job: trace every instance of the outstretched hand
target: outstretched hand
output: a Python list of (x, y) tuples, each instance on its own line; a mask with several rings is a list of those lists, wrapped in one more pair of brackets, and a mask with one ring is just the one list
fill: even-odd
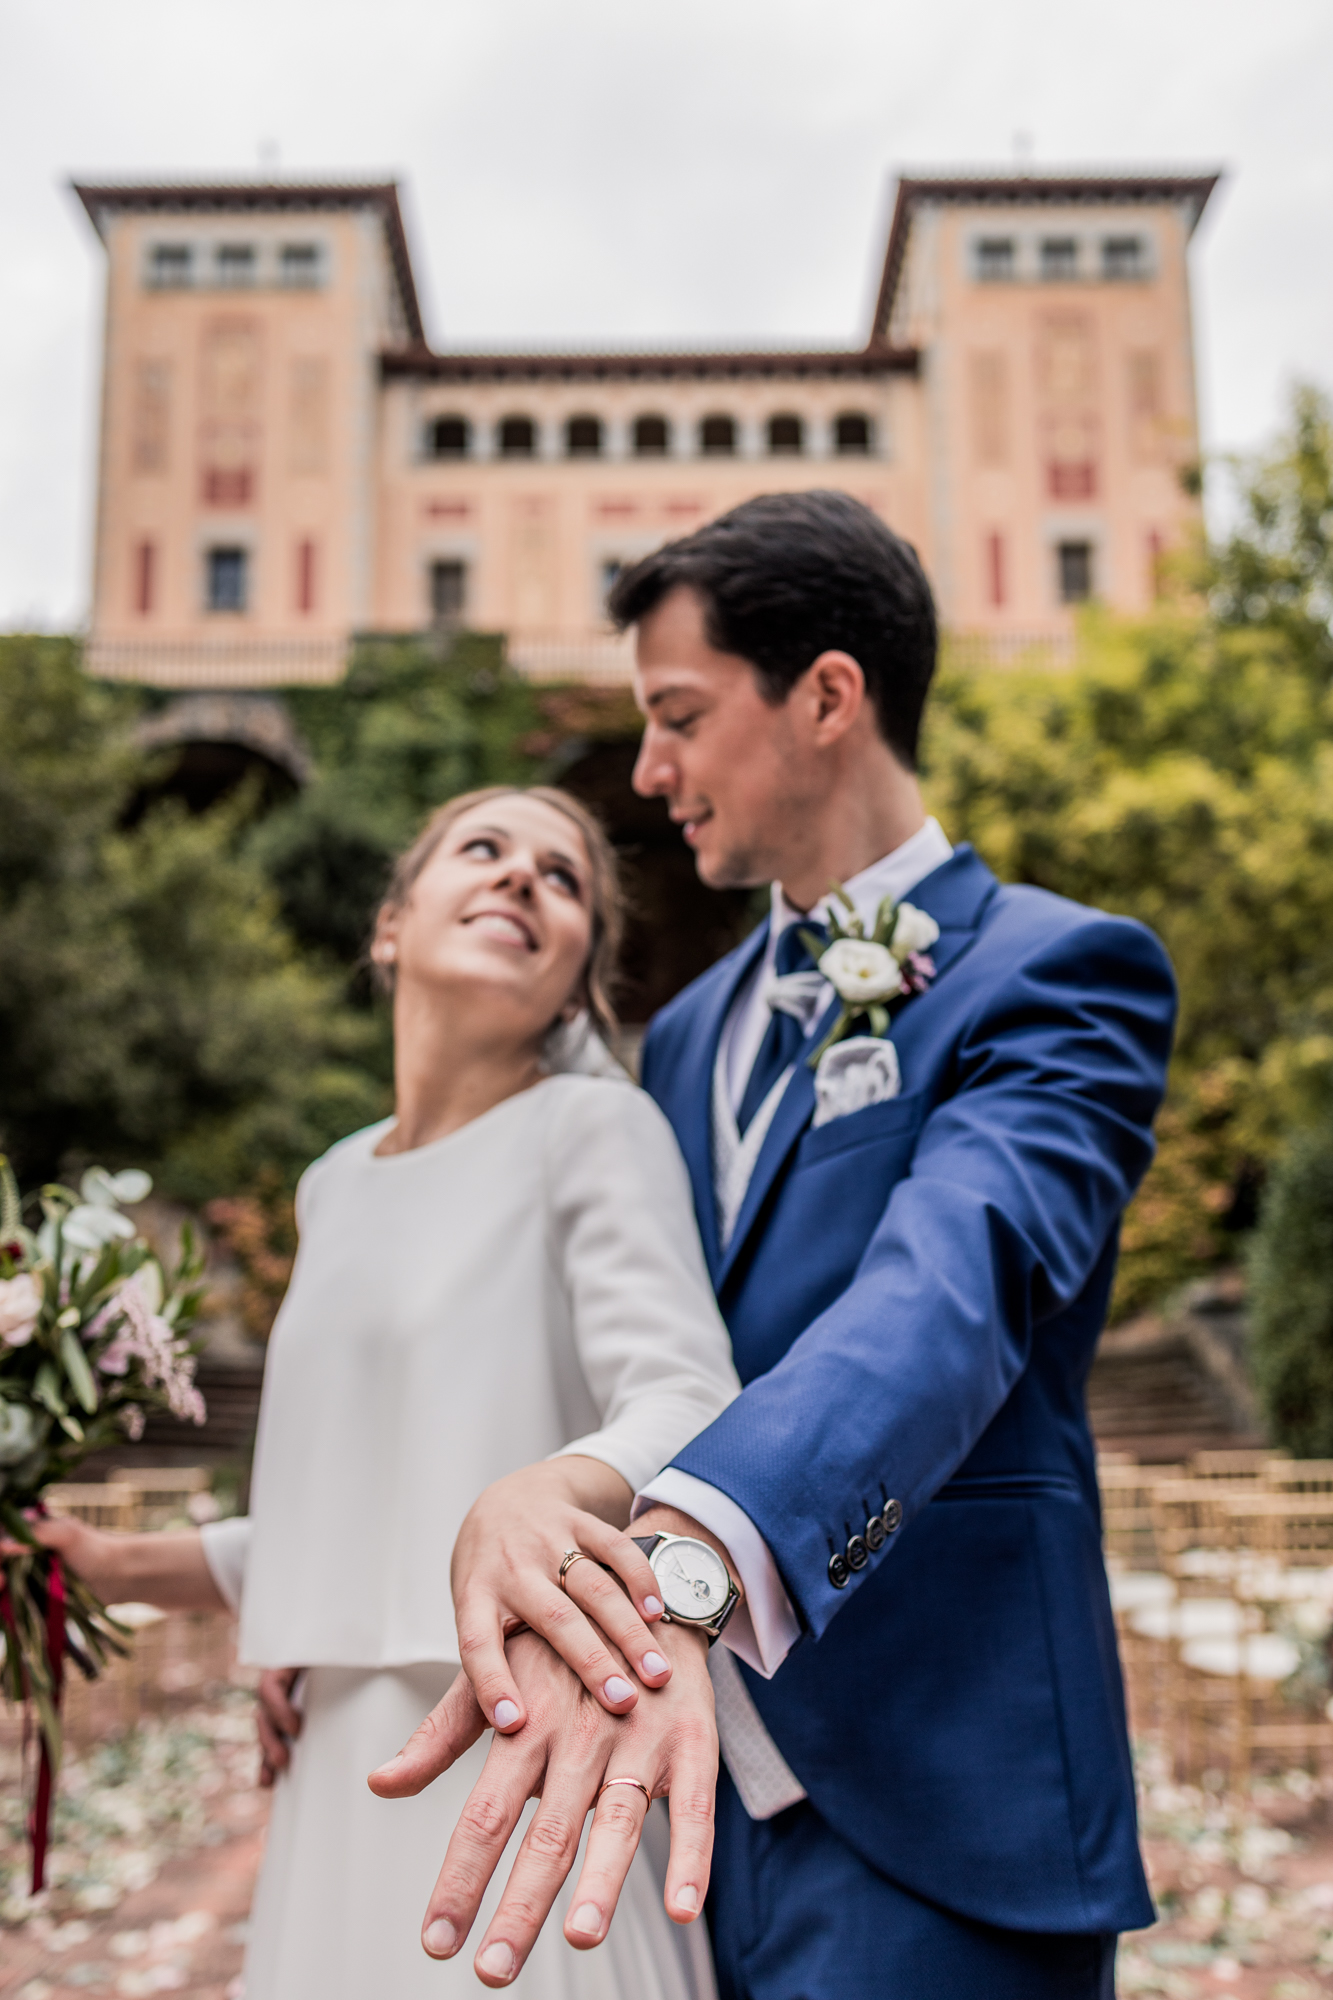
[[(671, 1659), (661, 1640), (662, 1605), (653, 1571), (632, 1538), (612, 1522), (627, 1519), (632, 1493), (620, 1475), (600, 1461), (574, 1455), (558, 1457), (509, 1475), (487, 1488), (470, 1510), (455, 1542), (451, 1570), (460, 1659), (487, 1720), (504, 1733), (519, 1728), (527, 1718), (526, 1699), (506, 1656), (506, 1637), (524, 1625), (540, 1635), (574, 1672), (592, 1697), (611, 1714), (624, 1715), (639, 1698), (625, 1663), (645, 1688), (661, 1688), (671, 1678)], [(574, 1549), (592, 1558), (571, 1564), (562, 1587), (558, 1577), (563, 1556)]]
[[(540, 1799), (495, 1914), (475, 1955), (477, 1976), (490, 1987), (508, 1986), (519, 1972), (576, 1858), (587, 1813), (595, 1809), (583, 1865), (563, 1932), (571, 1946), (587, 1949), (604, 1939), (642, 1832), (648, 1806), (637, 1786), (617, 1784), (602, 1793), (607, 1778), (634, 1778), (654, 1796), (670, 1799), (671, 1849), (664, 1897), (667, 1914), (680, 1923), (692, 1922), (702, 1910), (710, 1873), (718, 1751), (705, 1639), (699, 1634), (675, 1624), (657, 1630), (672, 1669), (668, 1685), (643, 1694), (628, 1714), (613, 1716), (535, 1633), (521, 1633), (508, 1642), (506, 1671), (522, 1702), (526, 1723), (509, 1735), (494, 1735), (483, 1772), (464, 1807), (424, 1918), (422, 1945), (435, 1958), (453, 1958), (465, 1943), (488, 1884), (529, 1798)], [(415, 1796), (459, 1758), (482, 1735), (487, 1719), (465, 1674), (461, 1675), (396, 1758), (370, 1775), (371, 1791), (387, 1799)]]

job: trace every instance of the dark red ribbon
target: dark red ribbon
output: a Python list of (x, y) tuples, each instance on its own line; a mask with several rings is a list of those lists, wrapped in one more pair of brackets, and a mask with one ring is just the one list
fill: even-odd
[[(54, 1784), (54, 1772), (50, 1746), (42, 1733), (37, 1788), (28, 1827), (32, 1858), (32, 1894), (37, 1895), (44, 1886), (45, 1871)], [(65, 1642), (65, 1590), (61, 1558), (52, 1550), (47, 1585), (47, 1648), (51, 1679), (52, 1706), (59, 1716), (63, 1690)]]

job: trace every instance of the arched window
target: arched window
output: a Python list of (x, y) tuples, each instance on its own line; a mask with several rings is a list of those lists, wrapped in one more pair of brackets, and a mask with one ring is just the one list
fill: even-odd
[(583, 414), (572, 417), (568, 420), (565, 429), (566, 454), (571, 457), (582, 457), (597, 456), (601, 454), (603, 435), (601, 421), (595, 416)]
[(460, 415), (446, 415), (429, 420), (426, 426), (425, 441), (426, 456), (434, 458), (451, 458), (465, 456), (469, 451), (471, 439), (470, 426), (467, 419)]
[(846, 412), (838, 415), (835, 421), (835, 446), (838, 453), (846, 455), (867, 454), (871, 448), (872, 431), (870, 418), (862, 412)]
[(670, 429), (666, 418), (655, 415), (644, 415), (635, 420), (633, 428), (633, 449), (635, 454), (645, 456), (666, 454), (670, 444)]
[(506, 457), (530, 457), (536, 454), (536, 430), (533, 421), (525, 416), (509, 416), (501, 420), (498, 430), (498, 443), (500, 455)]
[(710, 415), (703, 419), (699, 428), (700, 451), (705, 455), (734, 455), (736, 450), (736, 425), (733, 418), (723, 415)]
[(767, 428), (768, 448), (771, 455), (783, 455), (800, 454), (804, 447), (803, 423), (799, 415), (784, 413), (770, 417)]

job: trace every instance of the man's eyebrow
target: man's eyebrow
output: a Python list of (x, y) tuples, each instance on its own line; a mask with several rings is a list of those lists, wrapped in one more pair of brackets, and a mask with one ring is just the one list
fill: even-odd
[(675, 696), (697, 697), (701, 691), (687, 684), (669, 684), (643, 696), (642, 705), (645, 709), (650, 711), (665, 701)]

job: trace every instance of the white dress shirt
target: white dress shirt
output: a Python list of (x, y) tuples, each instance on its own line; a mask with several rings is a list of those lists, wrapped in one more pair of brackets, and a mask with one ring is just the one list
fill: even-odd
[[(730, 1552), (746, 1596), (726, 1627), (723, 1641), (758, 1674), (771, 1679), (799, 1634), (799, 1623), (766, 1542), (742, 1508), (729, 1496), (691, 1474), (668, 1467), (636, 1496), (636, 1516), (656, 1501), (679, 1509), (710, 1530)], [(733, 1000), (720, 1038), (713, 1096), (713, 1130), (727, 1110), (734, 1119), (771, 1016), (767, 993), (774, 969), (777, 939), (786, 926), (806, 916), (823, 922), (830, 906), (828, 897), (807, 913), (792, 906), (776, 882), (771, 891), (771, 919), (765, 949)], [(752, 1817), (767, 1817), (804, 1794), (767, 1736), (738, 1674), (714, 1668), (720, 1726), (729, 1767)], [(930, 818), (900, 846), (843, 885), (868, 931), (885, 895), (899, 901), (952, 856), (953, 849), (937, 820)], [(724, 1238), (729, 1237), (758, 1148), (746, 1146), (743, 1157), (724, 1145), (722, 1152), (730, 1170), (726, 1187), (720, 1190), (720, 1224)], [(834, 996), (828, 981), (812, 982), (804, 1025), (807, 1035)], [(746, 1786), (727, 1737), (734, 1734), (745, 1757), (767, 1770), (768, 1781)], [(757, 1115), (745, 1138), (760, 1124), (765, 1132), (791, 1074), (788, 1070)], [(725, 1715), (743, 1702), (749, 1713), (731, 1733), (723, 1727)], [(774, 1776), (770, 1760), (775, 1758), (782, 1770)]]

